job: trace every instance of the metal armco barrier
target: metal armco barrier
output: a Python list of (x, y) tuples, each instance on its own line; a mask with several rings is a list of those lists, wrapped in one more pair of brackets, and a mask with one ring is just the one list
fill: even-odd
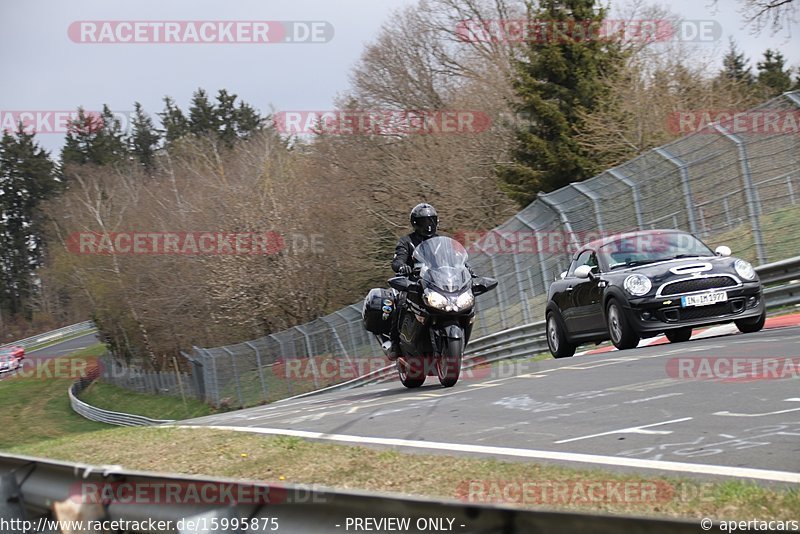
[(91, 332), (97, 329), (91, 320), (75, 324), (27, 338), (2, 345), (0, 345), (0, 348), (11, 346), (21, 346), (28, 350), (32, 347), (59, 340), (68, 336)]
[[(544, 532), (615, 534), (681, 534), (698, 532), (698, 523), (679, 520), (531, 510), (466, 501), (434, 499), (376, 492), (344, 491), (290, 484), (285, 485), (202, 476), (170, 475), (127, 470), (117, 466), (98, 466), (5, 454), (0, 456), (0, 508), (4, 513), (3, 518), (31, 521), (33, 525), (47, 525), (47, 520), (53, 519), (52, 504), (84, 494), (107, 483), (125, 484), (127, 488), (148, 490), (132, 493), (136, 498), (107, 503), (102, 520), (140, 522), (140, 529), (132, 532), (153, 532), (182, 534), (216, 532), (269, 532), (296, 533), (353, 531), (352, 520), (357, 519), (408, 521), (408, 528), (374, 528), (370, 531), (414, 533), (418, 532), (447, 531), (467, 534), (503, 532), (509, 534)], [(146, 522), (171, 522), (155, 530), (142, 528)], [(236, 529), (229, 526), (246, 520), (258, 528)], [(163, 488), (179, 488), (171, 497), (156, 499), (171, 495)], [(452, 528), (431, 528), (431, 525), (452, 525)], [(223, 487), (226, 491), (201, 491)], [(196, 492), (182, 491), (192, 486)]]
[(120, 426), (149, 426), (171, 423), (175, 420), (164, 420), (152, 419), (139, 415), (116, 412), (102, 409), (92, 406), (78, 399), (77, 395), (87, 387), (94, 380), (90, 378), (82, 378), (77, 381), (69, 388), (68, 393), (71, 408), (80, 415), (90, 420)]

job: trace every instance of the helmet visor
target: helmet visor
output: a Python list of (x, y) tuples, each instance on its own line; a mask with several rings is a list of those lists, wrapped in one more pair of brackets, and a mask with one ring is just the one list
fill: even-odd
[(434, 216), (433, 217), (427, 216), (429, 217), (421, 217), (415, 218), (413, 225), (416, 231), (425, 236), (431, 236), (435, 234), (437, 228), (438, 218)]

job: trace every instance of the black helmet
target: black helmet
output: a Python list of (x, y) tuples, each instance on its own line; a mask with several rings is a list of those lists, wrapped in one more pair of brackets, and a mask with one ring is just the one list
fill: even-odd
[(420, 203), (413, 208), (410, 215), (410, 221), (414, 231), (423, 237), (431, 237), (436, 234), (438, 223), (438, 216), (434, 207), (426, 203)]

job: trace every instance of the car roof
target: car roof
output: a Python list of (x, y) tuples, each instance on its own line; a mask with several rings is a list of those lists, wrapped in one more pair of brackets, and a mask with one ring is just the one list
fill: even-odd
[(674, 229), (655, 229), (651, 230), (645, 230), (626, 232), (612, 235), (594, 240), (581, 246), (576, 252), (574, 257), (576, 257), (587, 249), (595, 250), (609, 243), (628, 238), (634, 237), (658, 235), (669, 233), (673, 233), (688, 234), (688, 232)]

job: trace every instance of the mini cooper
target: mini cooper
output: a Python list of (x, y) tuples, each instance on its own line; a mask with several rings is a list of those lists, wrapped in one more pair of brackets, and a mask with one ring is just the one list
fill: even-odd
[(732, 257), (729, 247), (721, 246), (713, 252), (701, 241), (691, 234), (676, 230), (653, 230), (620, 234), (593, 241), (581, 247), (574, 255), (569, 267), (549, 288), (546, 310), (546, 334), (550, 351), (556, 358), (571, 357), (579, 344), (590, 342), (598, 343), (609, 340), (619, 349), (635, 348), (641, 339), (663, 334), (673, 343), (689, 340), (694, 327), (733, 321), (742, 333), (756, 332), (764, 327), (766, 313), (761, 283), (752, 265), (745, 260)]

